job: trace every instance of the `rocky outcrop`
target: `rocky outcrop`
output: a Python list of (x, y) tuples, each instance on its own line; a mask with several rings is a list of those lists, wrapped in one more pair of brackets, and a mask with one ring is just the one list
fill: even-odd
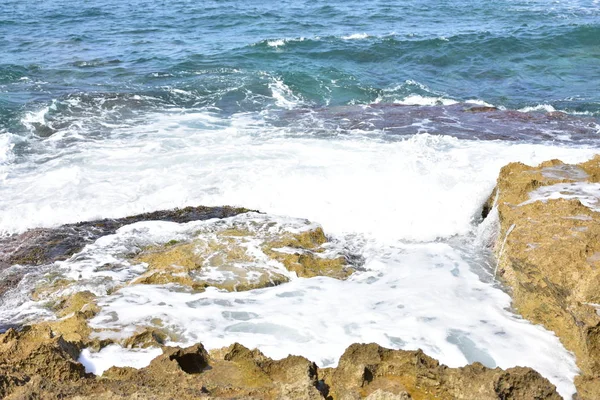
[(494, 249), (498, 260), (497, 276), (511, 288), (513, 303), (517, 311), (532, 322), (541, 324), (556, 333), (566, 348), (574, 352), (582, 374), (576, 380), (579, 399), (600, 399), (600, 289), (600, 189), (600, 155), (589, 161), (576, 165), (569, 165), (557, 160), (548, 161), (534, 168), (520, 163), (512, 163), (501, 169), (496, 188), (484, 208), (484, 217), (493, 218), (498, 217), (500, 226)]
[[(60, 336), (80, 347), (99, 348), (106, 344), (99, 339), (107, 336), (101, 328), (89, 326), (88, 321), (99, 313), (103, 302), (124, 287), (148, 284), (171, 284), (174, 290), (202, 292), (208, 287), (231, 291), (242, 291), (278, 285), (287, 282), (296, 275), (302, 277), (327, 276), (343, 280), (351, 275), (361, 260), (331, 241), (320, 227), (305, 220), (269, 216), (257, 213), (246, 213), (246, 209), (210, 208), (185, 208), (187, 209), (152, 213), (116, 220), (107, 220), (63, 226), (55, 229), (45, 229), (42, 236), (31, 239), (31, 231), (7, 241), (2, 254), (6, 262), (30, 262), (44, 264), (38, 273), (29, 275), (17, 289), (14, 296), (21, 302), (31, 301), (32, 307), (42, 311), (39, 318), (45, 320), (36, 326), (44, 328), (52, 337)], [(70, 263), (86, 262), (87, 253), (78, 251), (95, 238), (113, 233), (124, 224), (150, 220), (154, 218), (175, 222), (187, 222), (210, 219), (196, 224), (177, 226), (172, 240), (161, 231), (159, 245), (151, 238), (139, 245), (109, 247), (106, 251), (112, 262), (95, 265), (82, 275), (80, 270), (71, 274)], [(133, 327), (126, 338), (119, 334), (118, 344), (130, 348), (158, 346), (181, 339), (177, 330), (165, 325), (160, 318), (153, 318), (144, 325)], [(73, 259), (63, 263), (48, 264), (73, 255)], [(16, 327), (15, 323), (4, 326), (0, 322), (0, 330)], [(35, 259), (24, 257), (32, 252), (37, 255)], [(31, 240), (39, 248), (20, 240)], [(118, 274), (127, 269), (127, 274)]]
[[(183, 209), (153, 212), (119, 219), (109, 219), (66, 225), (55, 228), (33, 229), (22, 234), (0, 239), (0, 296), (18, 284), (26, 273), (35, 272), (36, 266), (49, 265), (57, 261), (65, 260), (81, 251), (87, 245), (106, 235), (112, 234), (125, 225), (143, 221), (167, 221), (180, 223), (208, 220), (221, 222), (207, 224), (186, 240), (174, 239), (162, 244), (147, 246), (132, 254), (126, 254), (125, 264), (146, 264), (146, 271), (129, 282), (118, 282), (106, 283), (110, 290), (116, 290), (124, 284), (177, 284), (199, 292), (210, 286), (229, 291), (241, 291), (278, 285), (289, 280), (292, 272), (301, 277), (327, 276), (339, 279), (347, 279), (355, 270), (354, 266), (362, 261), (357, 257), (331, 249), (331, 243), (321, 228), (304, 220), (290, 220), (293, 227), (286, 227), (287, 221), (281, 223), (275, 218), (255, 213), (247, 219), (225, 219), (251, 211), (243, 208), (217, 207), (188, 207)], [(38, 276), (31, 297), (35, 301), (48, 300), (51, 309), (59, 293), (70, 293), (73, 285), (82, 282), (64, 276), (59, 272), (51, 271)], [(103, 269), (110, 270), (113, 266), (106, 264)], [(124, 254), (114, 254), (121, 260)]]
[(224, 226), (209, 233), (198, 233), (197, 237), (190, 241), (181, 243), (169, 242), (163, 245), (151, 247), (134, 256), (133, 262), (148, 264), (147, 272), (138, 278), (132, 283), (155, 284), (174, 283), (190, 287), (196, 291), (201, 291), (210, 286), (230, 291), (242, 291), (278, 285), (289, 280), (285, 270), (277, 270), (280, 262), (287, 271), (296, 273), (299, 277), (327, 276), (343, 280), (355, 272), (345, 256), (338, 253), (326, 254), (324, 246), (329, 242), (321, 227), (312, 227), (294, 232), (268, 229), (273, 221), (266, 220), (254, 222), (252, 230), (246, 229), (245, 225), (235, 226)]
[(39, 228), (30, 230), (21, 234), (0, 238), (0, 272), (5, 272), (0, 283), (0, 296), (20, 282), (27, 270), (22, 268), (14, 271), (10, 271), (11, 266), (17, 264), (24, 266), (37, 266), (51, 263), (58, 260), (65, 260), (82, 249), (85, 245), (93, 242), (103, 236), (115, 233), (120, 227), (137, 222), (156, 220), (182, 223), (198, 220), (205, 220), (213, 218), (226, 218), (250, 211), (244, 208), (222, 207), (205, 207), (201, 206), (147, 213), (116, 219), (106, 219), (69, 224), (54, 228)]
[(420, 351), (390, 350), (375, 344), (352, 344), (341, 357), (337, 368), (327, 371), (324, 382), (329, 388), (329, 395), (332, 399), (351, 400), (363, 398), (376, 399), (511, 399), (560, 399), (553, 385), (530, 368), (490, 369), (478, 363), (461, 368), (448, 368)]
[(208, 352), (199, 344), (186, 348), (162, 347), (163, 354), (157, 357), (147, 367), (139, 369), (111, 367), (100, 377), (85, 373), (83, 365), (77, 362), (80, 346), (54, 334), (44, 326), (32, 326), (19, 331), (11, 330), (0, 336), (0, 397), (8, 399), (34, 398), (111, 399), (131, 398), (160, 399), (168, 398), (189, 399), (203, 398), (340, 400), (365, 398), (370, 400), (413, 399), (559, 399), (554, 386), (530, 368), (492, 369), (476, 364), (463, 368), (447, 368), (419, 351), (389, 350), (374, 344), (355, 344), (349, 347), (341, 358), (338, 368), (319, 369), (313, 362), (298, 356), (289, 356), (281, 360), (272, 360), (257, 350), (250, 350), (236, 343), (226, 348)]

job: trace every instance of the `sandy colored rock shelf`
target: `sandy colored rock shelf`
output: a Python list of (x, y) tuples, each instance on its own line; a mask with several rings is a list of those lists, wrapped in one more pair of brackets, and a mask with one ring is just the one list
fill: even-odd
[(600, 202), (598, 196), (600, 185), (600, 155), (589, 161), (575, 165), (569, 165), (557, 160), (545, 162), (534, 168), (520, 163), (512, 163), (502, 168), (494, 191), (484, 208), (484, 217), (499, 219), (499, 230), (494, 250), (498, 259), (497, 276), (511, 288), (514, 307), (518, 312), (531, 321), (542, 325), (556, 333), (566, 348), (574, 352), (582, 373), (576, 380), (579, 399), (600, 399), (600, 285)]
[(343, 354), (337, 368), (320, 369), (312, 362), (300, 356), (289, 356), (281, 360), (272, 360), (257, 350), (250, 350), (236, 343), (228, 347), (208, 353), (201, 344), (185, 348), (163, 347), (163, 354), (152, 360), (149, 366), (141, 369), (112, 367), (99, 377), (86, 373), (83, 365), (77, 361), (82, 344), (69, 341), (46, 325), (26, 327), (19, 332), (12, 329), (0, 336), (0, 397), (8, 399), (36, 398), (47, 399), (120, 399), (124, 398), (153, 399), (175, 398), (180, 399), (214, 398), (243, 399), (318, 399), (345, 400), (366, 398), (371, 400), (424, 399), (560, 399), (553, 385), (530, 368), (489, 369), (477, 363), (463, 368), (449, 368), (418, 351), (389, 350), (374, 344), (353, 344)]

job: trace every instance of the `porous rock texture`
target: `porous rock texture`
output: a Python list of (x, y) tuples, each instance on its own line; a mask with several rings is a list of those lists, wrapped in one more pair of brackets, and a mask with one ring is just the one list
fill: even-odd
[[(229, 228), (218, 230), (210, 235), (200, 235), (194, 240), (182, 243), (168, 243), (146, 249), (136, 256), (133, 261), (147, 263), (148, 271), (132, 283), (139, 284), (161, 284), (174, 283), (192, 288), (195, 291), (202, 291), (209, 286), (229, 291), (242, 291), (273, 286), (288, 282), (289, 278), (280, 270), (262, 267), (274, 261), (282, 264), (287, 270), (301, 277), (327, 276), (338, 279), (346, 279), (355, 271), (344, 255), (324, 256), (324, 247), (329, 241), (321, 227), (316, 227), (298, 232), (287, 232), (265, 233), (266, 229), (253, 231)], [(247, 250), (249, 242), (259, 242), (262, 259), (255, 253)]]
[(529, 320), (555, 332), (566, 348), (574, 352), (582, 374), (576, 378), (579, 399), (600, 399), (600, 316), (598, 312), (600, 301), (600, 204), (598, 196), (600, 192), (600, 155), (586, 162), (570, 166), (558, 160), (547, 161), (534, 168), (520, 163), (512, 163), (502, 168), (495, 189), (484, 208), (484, 217), (499, 219), (499, 230), (494, 249), (498, 261), (497, 277), (510, 287), (514, 306), (519, 313)]
[(153, 399), (186, 399), (209, 398), (236, 399), (356, 399), (385, 400), (408, 399), (559, 399), (554, 386), (530, 368), (492, 369), (476, 364), (462, 368), (447, 368), (419, 351), (389, 350), (374, 344), (355, 344), (349, 347), (341, 358), (338, 368), (320, 369), (312, 362), (302, 357), (291, 355), (281, 360), (272, 360), (257, 350), (250, 350), (237, 343), (208, 353), (200, 343), (186, 348), (162, 347), (163, 354), (157, 357), (147, 367), (139, 369), (111, 367), (100, 377), (85, 373), (83, 365), (77, 362), (80, 346), (42, 326), (31, 326), (18, 331), (12, 329), (0, 336), (0, 397), (8, 399)]

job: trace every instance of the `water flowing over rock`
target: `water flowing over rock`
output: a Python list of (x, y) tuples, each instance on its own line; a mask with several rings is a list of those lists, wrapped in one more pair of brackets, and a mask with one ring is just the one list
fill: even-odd
[[(26, 323), (41, 323), (54, 335), (61, 335), (82, 347), (101, 348), (108, 336), (106, 330), (87, 323), (91, 319), (116, 318), (101, 307), (112, 295), (119, 296), (119, 289), (152, 285), (166, 285), (173, 291), (202, 292), (208, 287), (223, 291), (243, 291), (279, 285), (292, 279), (322, 276), (345, 279), (351, 275), (361, 260), (327, 237), (320, 226), (303, 219), (270, 216), (241, 209), (199, 207), (145, 214), (118, 220), (103, 220), (43, 230), (43, 235), (32, 238), (28, 233), (7, 239), (4, 256), (7, 263), (21, 260), (33, 251), (38, 256), (29, 270), (18, 264), (9, 266), (23, 272), (24, 280), (1, 301), (10, 301), (15, 311), (7, 310), (3, 330)], [(128, 348), (141, 348), (160, 345), (181, 339), (177, 330), (165, 325), (160, 318), (152, 318), (142, 325), (129, 326), (130, 330), (122, 334), (119, 329), (112, 329), (114, 341)], [(37, 312), (31, 313), (25, 304), (31, 305)]]
[(207, 220), (213, 218), (224, 218), (251, 211), (243, 208), (223, 207), (205, 207), (199, 206), (180, 209), (153, 212), (116, 219), (105, 219), (64, 225), (56, 228), (39, 228), (30, 230), (21, 234), (0, 238), (0, 273), (4, 274), (0, 287), (0, 296), (18, 284), (28, 270), (23, 268), (13, 271), (9, 270), (11, 266), (17, 264), (23, 266), (37, 266), (65, 259), (80, 251), (85, 245), (93, 242), (101, 237), (115, 233), (119, 228), (136, 222), (157, 220), (162, 221), (169, 221), (181, 223), (199, 220)]
[[(304, 130), (314, 131), (324, 135), (334, 132), (348, 132), (353, 130), (370, 131), (382, 131), (388, 136), (414, 135), (414, 126), (425, 123), (426, 131), (433, 135), (447, 135), (467, 139), (490, 140), (526, 140), (530, 142), (542, 142), (546, 141), (592, 143), (596, 138), (598, 118), (577, 116), (561, 112), (523, 112), (512, 110), (505, 110), (492, 106), (481, 106), (465, 103), (420, 107), (412, 105), (377, 103), (377, 104), (332, 106), (313, 109), (301, 108), (279, 112), (281, 117), (272, 122), (277, 125), (295, 127), (299, 125)], [(314, 123), (315, 119), (323, 122), (319, 124)]]
[(484, 218), (499, 218), (499, 232), (495, 242), (495, 252), (498, 258), (497, 277), (510, 286), (515, 309), (526, 318), (555, 332), (567, 349), (575, 353), (582, 374), (575, 379), (580, 399), (596, 399), (600, 397), (600, 316), (598, 312), (600, 305), (600, 189), (600, 155), (591, 160), (577, 165), (565, 164), (558, 160), (552, 160), (533, 167), (518, 163), (509, 164), (501, 170), (496, 187), (484, 209)]
[(134, 260), (148, 264), (148, 271), (133, 283), (158, 284), (175, 283), (189, 287), (198, 292), (209, 286), (230, 291), (241, 291), (278, 285), (289, 280), (284, 270), (278, 270), (273, 261), (281, 263), (288, 271), (296, 273), (300, 277), (328, 276), (344, 280), (355, 271), (342, 254), (327, 255), (325, 246), (328, 242), (322, 228), (308, 225), (301, 230), (294, 232), (278, 229), (272, 220), (255, 221), (251, 224), (242, 223), (217, 227), (207, 232), (199, 231), (192, 240), (181, 243), (171, 242), (146, 249), (136, 256)]

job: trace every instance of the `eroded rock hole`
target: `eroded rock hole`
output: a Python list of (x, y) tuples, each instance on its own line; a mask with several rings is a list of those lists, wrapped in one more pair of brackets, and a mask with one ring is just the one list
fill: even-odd
[(170, 357), (171, 360), (175, 360), (183, 371), (189, 374), (194, 374), (201, 373), (208, 365), (204, 357), (200, 354), (189, 353), (187, 354), (176, 354)]

